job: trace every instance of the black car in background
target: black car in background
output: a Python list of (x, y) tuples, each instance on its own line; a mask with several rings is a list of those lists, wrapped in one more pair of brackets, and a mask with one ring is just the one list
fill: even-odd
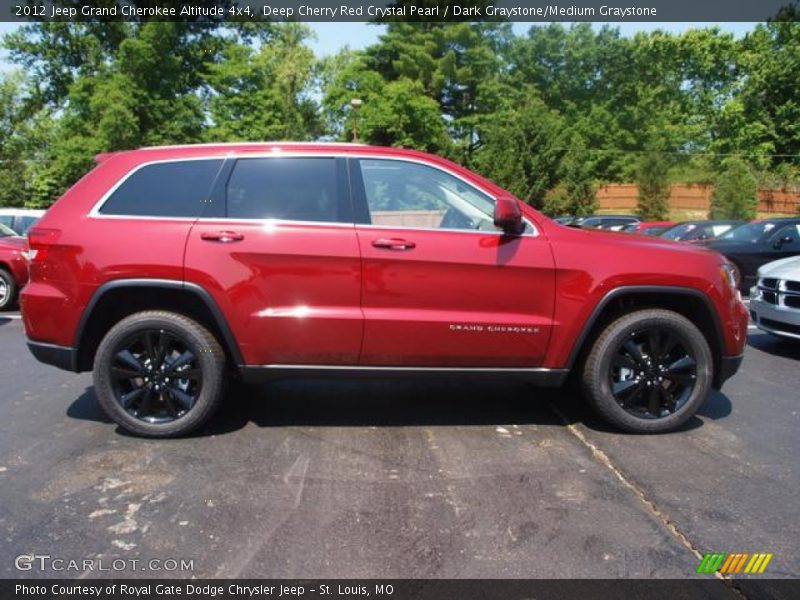
[(694, 243), (715, 239), (733, 229), (745, 223), (739, 220), (698, 220), (696, 221), (688, 221), (680, 223), (662, 232), (659, 237), (676, 241), (692, 242)]
[(756, 283), (758, 267), (778, 259), (800, 254), (800, 218), (782, 218), (756, 221), (742, 225), (705, 244), (707, 247), (723, 254), (740, 270), (740, 290), (744, 292)]

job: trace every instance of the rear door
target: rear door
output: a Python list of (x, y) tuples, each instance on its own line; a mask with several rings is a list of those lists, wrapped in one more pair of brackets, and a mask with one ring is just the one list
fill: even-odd
[(210, 292), (227, 317), (248, 365), (350, 365), (357, 364), (362, 335), (363, 321), (360, 307), (361, 267), (347, 184), (344, 159), (321, 156), (280, 156), (244, 157), (229, 161), (215, 188), (209, 212), (193, 226), (186, 249), (186, 279), (200, 284)]
[(529, 367), (541, 365), (551, 331), (554, 299), (554, 264), (548, 241), (529, 224), (524, 235), (507, 237), (493, 226), (494, 199), (460, 177), (433, 166), (410, 161), (387, 159), (351, 159), (350, 172), (354, 190), (358, 238), (364, 266), (363, 299), (365, 326), (361, 363), (370, 366), (478, 367)]

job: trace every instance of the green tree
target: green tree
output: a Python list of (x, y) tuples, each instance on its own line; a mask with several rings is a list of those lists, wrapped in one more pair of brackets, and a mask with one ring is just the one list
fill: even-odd
[(559, 111), (573, 130), (579, 133), (592, 152), (587, 156), (595, 179), (610, 181), (630, 181), (637, 169), (637, 156), (647, 145), (649, 132), (656, 122), (669, 146), (689, 155), (706, 150), (720, 135), (719, 108), (731, 98), (739, 82), (739, 74), (735, 67), (738, 48), (736, 39), (713, 28), (694, 30), (678, 35), (657, 31), (623, 38), (617, 28), (605, 27), (597, 30), (585, 23), (566, 28), (560, 24), (532, 27), (526, 36), (515, 39), (511, 45), (509, 70), (514, 81), (536, 87), (547, 105)]
[[(324, 92), (323, 107), (328, 128), (339, 140), (351, 140), (353, 119), (358, 118), (359, 138), (366, 142), (379, 145), (411, 147), (446, 154), (450, 152), (451, 140), (438, 103), (426, 94), (422, 82), (404, 77), (390, 82), (368, 67), (369, 59), (366, 54), (346, 49), (324, 61), (321, 71)], [(363, 102), (357, 116), (350, 103), (356, 97)]]
[[(71, 23), (41, 23), (29, 25), (7, 37), (5, 42), (13, 60), (26, 67), (32, 92), (27, 99), (27, 110), (32, 116), (46, 110), (55, 115), (47, 145), (27, 172), (33, 204), (47, 206), (92, 166), (94, 153), (121, 150), (139, 146), (200, 141), (206, 125), (203, 97), (210, 65), (218, 60), (220, 49), (228, 40), (208, 24), (146, 22), (113, 24), (107, 31), (93, 24)], [(53, 48), (60, 48), (62, 52), (53, 53)]]
[(36, 92), (30, 99), (40, 105), (61, 106), (68, 95), (71, 86), (78, 77), (91, 75), (102, 69), (109, 57), (115, 54), (120, 45), (130, 34), (133, 24), (118, 22), (76, 23), (60, 22), (36, 23), (28, 24), (5, 36), (3, 44), (8, 51), (12, 61), (20, 66), (29, 76)]
[(546, 192), (555, 186), (559, 179), (562, 159), (565, 153), (564, 123), (558, 113), (547, 108), (534, 90), (527, 90), (526, 100), (515, 108), (507, 108), (493, 115), (493, 119), (484, 123), (480, 135), (484, 142), (475, 154), (472, 165), (483, 175), (493, 180), (526, 202), (538, 208), (542, 205)]
[(322, 115), (326, 131), (340, 141), (351, 140), (352, 122), (351, 102), (355, 97), (370, 103), (380, 100), (385, 83), (382, 77), (367, 67), (366, 55), (360, 51), (353, 51), (346, 47), (334, 55), (326, 57), (320, 61), (318, 69), (319, 87), (322, 94)]
[(213, 90), (209, 102), (212, 125), (205, 135), (208, 140), (232, 141), (237, 140), (307, 140), (315, 138), (320, 132), (321, 126), (316, 103), (312, 98), (312, 87), (314, 75), (314, 56), (307, 44), (312, 35), (308, 26), (295, 23), (273, 25), (267, 38), (258, 50), (243, 41), (232, 42), (224, 49), (220, 62), (211, 65), (208, 83)]
[(445, 123), (442, 118), (438, 104), (422, 92), (422, 87), (419, 82), (406, 79), (402, 79), (385, 84), (379, 99), (373, 96), (360, 108), (359, 128), (364, 140), (372, 144), (413, 148), (445, 154), (449, 149), (450, 141)]
[(800, 103), (797, 90), (797, 74), (800, 70), (800, 25), (796, 22), (775, 21), (756, 26), (755, 30), (742, 41), (740, 63), (743, 74), (741, 91), (734, 101), (742, 117), (730, 125), (731, 136), (739, 143), (734, 150), (762, 156), (759, 166), (776, 166), (785, 162), (799, 164), (800, 146)]
[(669, 214), (669, 199), (671, 188), (669, 177), (669, 165), (662, 151), (663, 146), (651, 143), (641, 156), (636, 175), (636, 181), (638, 188), (637, 212), (644, 220), (666, 220)]
[(596, 185), (591, 168), (586, 159), (586, 148), (581, 136), (574, 135), (571, 141), (569, 149), (563, 160), (562, 169), (566, 203), (566, 214), (578, 216), (584, 216), (592, 214), (597, 210), (598, 206), (596, 195)]
[(572, 137), (569, 148), (563, 158), (560, 169), (560, 181), (557, 186), (546, 193), (542, 209), (547, 214), (553, 216), (567, 215), (576, 216), (584, 216), (592, 214), (597, 210), (598, 206), (596, 195), (597, 185), (592, 175), (592, 170), (589, 162), (586, 158), (586, 150), (583, 139), (577, 134)]
[(24, 157), (20, 152), (19, 130), (24, 120), (24, 95), (21, 76), (17, 73), (0, 78), (0, 206), (22, 206), (26, 200), (27, 192), (25, 181), (20, 175), (25, 169)]
[(730, 157), (722, 163), (722, 171), (717, 178), (711, 200), (711, 209), (708, 218), (717, 219), (734, 219), (751, 220), (755, 217), (758, 204), (757, 189), (757, 181), (749, 167), (743, 160), (737, 157)]
[(480, 116), (495, 112), (499, 108), (491, 102), (498, 97), (491, 93), (493, 83), (501, 81), (504, 71), (506, 50), (512, 37), (510, 24), (491, 22), (451, 22), (407, 23), (394, 21), (388, 23), (386, 31), (376, 44), (366, 49), (363, 65), (366, 69), (379, 75), (387, 83), (404, 79), (420, 82), (423, 93), (437, 103), (453, 141), (454, 157), (470, 164), (473, 155), (483, 143), (480, 132)]

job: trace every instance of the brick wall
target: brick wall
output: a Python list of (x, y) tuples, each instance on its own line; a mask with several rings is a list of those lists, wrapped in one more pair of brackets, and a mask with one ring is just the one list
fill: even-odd
[[(713, 186), (707, 185), (687, 185), (679, 184), (672, 187), (669, 203), (672, 209), (706, 211), (710, 208), (710, 202)], [(597, 197), (602, 210), (620, 210), (631, 211), (636, 208), (638, 191), (636, 184), (609, 184), (598, 188)], [(760, 189), (758, 212), (771, 213), (796, 214), (800, 205), (800, 192), (793, 192), (776, 189)]]

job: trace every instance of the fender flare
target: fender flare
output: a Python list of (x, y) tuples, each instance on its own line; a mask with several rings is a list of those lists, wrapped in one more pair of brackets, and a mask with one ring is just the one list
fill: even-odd
[(198, 284), (178, 280), (162, 279), (115, 279), (98, 286), (83, 311), (76, 331), (74, 348), (78, 351), (83, 340), (85, 328), (96, 306), (103, 296), (110, 291), (122, 288), (129, 288), (146, 287), (185, 291), (189, 292), (197, 296), (209, 310), (238, 369), (245, 363), (237, 342), (223, 313), (213, 298), (207, 290)]
[(647, 285), (643, 286), (624, 286), (615, 288), (606, 293), (593, 309), (589, 317), (583, 326), (570, 352), (567, 363), (566, 368), (572, 370), (578, 357), (584, 346), (591, 331), (606, 308), (611, 302), (621, 297), (631, 294), (668, 294), (688, 296), (701, 300), (712, 316), (712, 323), (715, 336), (715, 342), (719, 350), (718, 355), (714, 357), (715, 363), (719, 362), (724, 354), (725, 343), (721, 325), (719, 315), (708, 296), (701, 291), (694, 288), (675, 286)]

